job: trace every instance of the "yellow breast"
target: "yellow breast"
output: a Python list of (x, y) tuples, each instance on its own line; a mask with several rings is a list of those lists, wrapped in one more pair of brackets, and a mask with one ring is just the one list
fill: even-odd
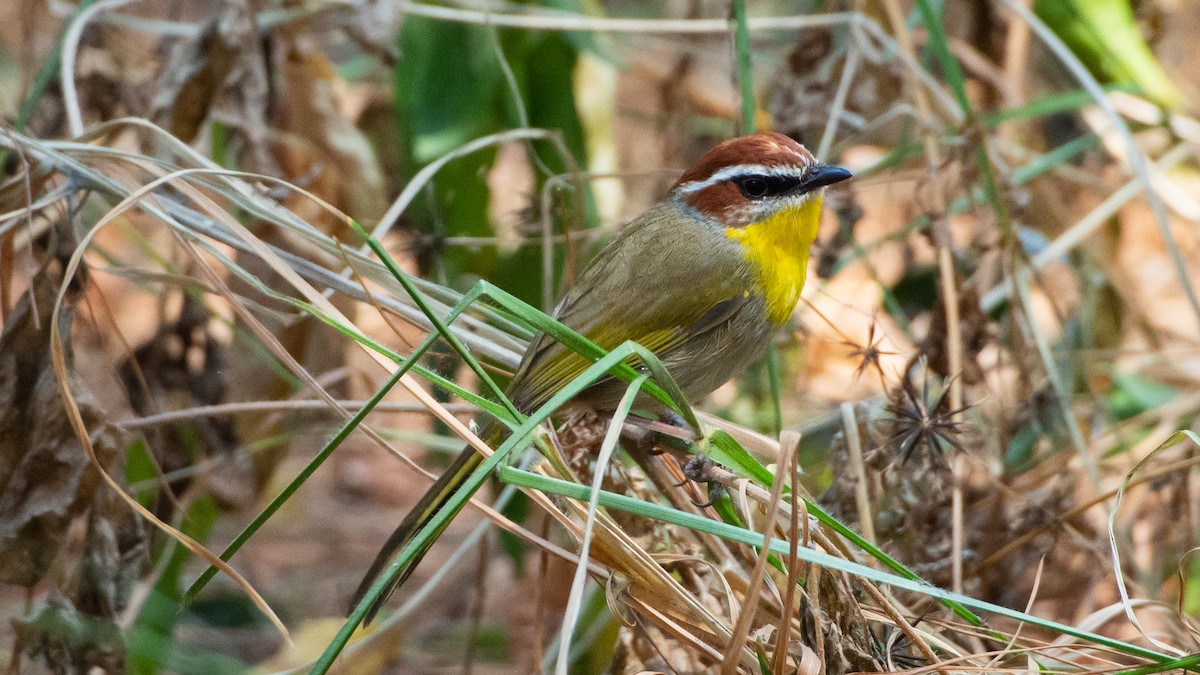
[(780, 211), (764, 220), (742, 228), (727, 228), (726, 235), (744, 245), (746, 258), (754, 264), (765, 300), (768, 318), (778, 326), (787, 322), (799, 299), (805, 281), (810, 249), (817, 235), (822, 198), (816, 195), (796, 208)]

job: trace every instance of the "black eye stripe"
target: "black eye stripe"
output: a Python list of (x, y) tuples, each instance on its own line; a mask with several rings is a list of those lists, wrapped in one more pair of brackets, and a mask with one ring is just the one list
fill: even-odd
[(760, 199), (794, 193), (802, 187), (803, 179), (799, 177), (756, 174), (739, 176), (731, 179), (737, 186), (744, 196), (751, 199)]

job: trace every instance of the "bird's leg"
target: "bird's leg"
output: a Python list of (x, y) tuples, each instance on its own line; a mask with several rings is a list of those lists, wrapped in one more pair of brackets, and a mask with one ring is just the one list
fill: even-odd
[(646, 426), (643, 422), (649, 422), (631, 415), (627, 419), (621, 433), (622, 439), (629, 445), (625, 446), (640, 455), (651, 456), (661, 454), (662, 450), (657, 449), (656, 432)]
[(696, 438), (698, 434), (687, 422), (671, 411), (656, 413), (656, 420), (651, 420), (631, 417), (627, 419), (624, 436), (630, 440), (638, 451), (648, 456), (662, 455), (668, 448), (685, 449), (686, 444)]
[[(668, 451), (661, 445), (667, 440), (660, 432), (656, 431), (647, 438), (649, 445), (645, 452), (650, 455), (660, 455)], [(678, 429), (690, 429), (688, 423), (684, 422), (683, 418), (670, 411), (658, 413), (659, 422), (673, 426)]]
[[(693, 501), (695, 505), (701, 508), (706, 508), (710, 506), (724, 494), (724, 486), (710, 473), (714, 463), (706, 456), (697, 452), (691, 455), (689, 459), (683, 464), (682, 469), (685, 478), (677, 485), (681, 487), (689, 480), (695, 483), (702, 483), (708, 488), (710, 497), (708, 501), (701, 503)], [(660, 416), (660, 420), (681, 428), (690, 429), (690, 425), (673, 412), (669, 411)], [(666, 451), (660, 449), (659, 453)]]

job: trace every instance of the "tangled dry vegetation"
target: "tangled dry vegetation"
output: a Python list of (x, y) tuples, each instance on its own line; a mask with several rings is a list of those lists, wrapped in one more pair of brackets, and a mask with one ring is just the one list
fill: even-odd
[[(310, 4), (100, 2), (73, 10), (29, 0), (1, 8), (5, 110), (0, 197), (0, 615), (0, 647), (10, 672), (293, 672), (335, 664), (343, 672), (773, 672), (1157, 671), (1197, 667), (1196, 464), (1198, 242), (1196, 73), (1188, 70), (1195, 10), (1143, 2), (1138, 17), (1173, 86), (1142, 79), (1140, 93), (1116, 85), (1017, 0), (961, 3), (827, 3), (823, 14), (752, 3), (750, 69), (733, 48), (727, 3), (693, 2), (685, 9), (605, 2), (604, 16), (655, 16), (625, 20), (526, 6), (473, 7), (401, 2)], [(707, 462), (698, 475), (692, 446), (666, 440), (651, 462), (608, 461), (607, 420), (581, 415), (536, 433), (538, 452), (503, 470), (452, 526), (387, 613), (365, 632), (343, 621), (343, 607), (378, 545), (465, 437), (479, 378), (442, 339), (402, 377), (397, 368), (477, 280), (488, 279), (536, 307), (549, 307), (599, 241), (659, 196), (681, 166), (739, 127), (739, 80), (758, 83), (757, 123), (792, 135), (858, 176), (831, 192), (804, 299), (772, 359), (702, 402)], [(449, 325), (489, 373), (511, 371), (536, 325), (493, 293)], [(358, 223), (397, 261), (393, 269), (363, 242)]]

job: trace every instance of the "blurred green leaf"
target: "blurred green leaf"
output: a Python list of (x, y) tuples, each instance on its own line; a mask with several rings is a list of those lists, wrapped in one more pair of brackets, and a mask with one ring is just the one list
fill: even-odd
[(1113, 375), (1112, 389), (1108, 398), (1108, 405), (1113, 415), (1122, 420), (1163, 405), (1175, 397), (1179, 393), (1175, 388), (1129, 373), (1117, 373)]
[[(526, 545), (524, 539), (504, 529), (499, 529), (498, 534), (501, 546), (503, 550), (513, 563), (515, 570), (514, 574), (519, 578), (526, 574)], [(531, 501), (524, 493), (515, 493), (513, 497), (500, 512), (515, 523), (524, 523), (529, 516)]]
[[(611, 671), (614, 655), (619, 634), (620, 624), (612, 615), (606, 601), (604, 589), (593, 586), (583, 605), (571, 645), (569, 672), (573, 674), (588, 675), (600, 675)], [(556, 656), (556, 650), (547, 650), (547, 659)], [(550, 673), (550, 668), (542, 671)]]
[[(1013, 122), (1049, 116), (1055, 114), (1078, 110), (1094, 103), (1093, 97), (1085, 90), (1074, 90), (1053, 94), (1032, 100), (1024, 104), (988, 114), (985, 119), (987, 125), (990, 129), (994, 129), (1004, 122)], [(1102, 88), (1107, 92), (1118, 91), (1135, 92), (1136, 88), (1127, 83), (1109, 83)]]
[[(232, 674), (247, 672), (249, 668), (239, 660), (199, 647), (180, 643), (169, 636), (141, 625), (136, 625), (127, 633), (126, 642), (130, 673), (146, 673), (167, 672), (185, 675), (205, 675), (213, 673)], [(155, 600), (153, 592), (148, 602)]]
[(1191, 617), (1200, 613), (1200, 559), (1190, 554), (1180, 563), (1187, 584), (1183, 590), (1183, 596), (1180, 603), (1184, 612)]
[(909, 317), (933, 310), (939, 296), (937, 273), (937, 269), (931, 265), (910, 269), (891, 289), (895, 299), (899, 304), (902, 312)]
[(1043, 435), (1036, 426), (1031, 425), (1023, 428), (1010, 439), (1004, 455), (1004, 462), (1006, 473), (1015, 474), (1022, 472), (1031, 466), (1034, 458), (1034, 451), (1038, 441)]
[(214, 627), (225, 628), (236, 628), (259, 627), (270, 630), (272, 625), (255, 604), (246, 595), (229, 593), (196, 601), (189, 607), (188, 618)]
[[(109, 618), (96, 616), (78, 610), (68, 601), (57, 601), (52, 597), (47, 604), (39, 604), (24, 616), (12, 619), (10, 625), (16, 636), (17, 644), (38, 644), (30, 652), (40, 652), (47, 658), (42, 664), (60, 672), (68, 667), (74, 654), (87, 654), (86, 658), (94, 664), (120, 663), (123, 650), (123, 637), (118, 626)], [(105, 670), (99, 665), (92, 665), (90, 672)], [(83, 663), (75, 663), (82, 673), (88, 667)], [(23, 670), (15, 666), (10, 672), (17, 672)]]
[(141, 504), (149, 509), (152, 505), (158, 492), (156, 484), (158, 474), (155, 469), (154, 461), (150, 456), (144, 437), (140, 437), (127, 447), (125, 454), (125, 479), (126, 485), (139, 486), (134, 497)]
[[(405, 173), (411, 175), (431, 161), (480, 136), (522, 126), (522, 110), (531, 126), (560, 131), (568, 151), (576, 158), (585, 158), (584, 132), (574, 101), (573, 77), (578, 55), (577, 46), (562, 35), (459, 24), (411, 17), (406, 20), (400, 35), (401, 58), (395, 70), (397, 112)], [(538, 247), (526, 246), (504, 256), (494, 247), (441, 246), (444, 237), (480, 237), (493, 235), (488, 210), (491, 197), (486, 180), (497, 154), (491, 149), (453, 160), (433, 179), (430, 197), (416, 201), (406, 216), (426, 235), (419, 260), (424, 271), (434, 270), (445, 282), (462, 287), (481, 277), (497, 283), (531, 304), (544, 305), (541, 295), (542, 254)], [(546, 144), (532, 144), (539, 165), (555, 175), (574, 169)], [(582, 213), (585, 226), (594, 210), (585, 190)], [(531, 201), (537, 199), (547, 176), (539, 172)], [(579, 221), (574, 211), (557, 215)], [(515, 91), (503, 68), (510, 68)]]
[(1182, 94), (1164, 71), (1139, 31), (1129, 0), (1036, 0), (1034, 8), (1037, 14), (1076, 54), (1098, 78), (1110, 82), (1129, 82), (1139, 87), (1145, 95), (1160, 104), (1173, 109), (1182, 103)]
[[(491, 133), (502, 126), (495, 101), (503, 79), (498, 60), (483, 27), (411, 17), (404, 22), (399, 39), (401, 55), (394, 71), (397, 120), (401, 129), (402, 157), (409, 177), (423, 166), (475, 138)], [(485, 276), (496, 261), (494, 249), (484, 252), (460, 248), (443, 250), (439, 243), (444, 236), (487, 236), (491, 234), (487, 211), (489, 193), (485, 179), (496, 153), (489, 149), (450, 162), (431, 182), (432, 199), (418, 199), (407, 214), (417, 225), (418, 230), (430, 236), (418, 257), (424, 269), (436, 268), (451, 279), (466, 273)]]
[(494, 105), (496, 92), (502, 78), (496, 54), (489, 44), (484, 28), (463, 24), (410, 17), (404, 23), (400, 36), (401, 59), (397, 63), (395, 73), (396, 94), (401, 122), (408, 132), (409, 156), (414, 163), (424, 165), (474, 138), (487, 134), (499, 125)]
[[(502, 35), (502, 43), (520, 87), (531, 126), (559, 131), (569, 152), (581, 162), (586, 156), (585, 136), (574, 98), (574, 73), (578, 58), (577, 49), (561, 34), (531, 35), (525, 32), (505, 31)], [(545, 306), (556, 298), (541, 298), (542, 254), (539, 246), (526, 246), (503, 258), (490, 278), (520, 298), (538, 306)], [(568, 197), (557, 200), (565, 207), (554, 213), (558, 222), (566, 222), (577, 228), (595, 222), (595, 210), (590, 191), (585, 185), (582, 205), (577, 201), (581, 197), (573, 192), (573, 187), (568, 183), (557, 193)], [(541, 163), (554, 175), (563, 174), (573, 169), (555, 152), (549, 152), (547, 144), (535, 143), (534, 148)], [(534, 209), (540, 208), (539, 199), (548, 176), (538, 175), (535, 192), (532, 196)], [(551, 271), (557, 281), (564, 265), (556, 264)], [(516, 126), (519, 122), (514, 112), (509, 115), (508, 126)], [(502, 93), (506, 101), (511, 101), (511, 94), (507, 91)], [(581, 215), (584, 222), (576, 222)]]

